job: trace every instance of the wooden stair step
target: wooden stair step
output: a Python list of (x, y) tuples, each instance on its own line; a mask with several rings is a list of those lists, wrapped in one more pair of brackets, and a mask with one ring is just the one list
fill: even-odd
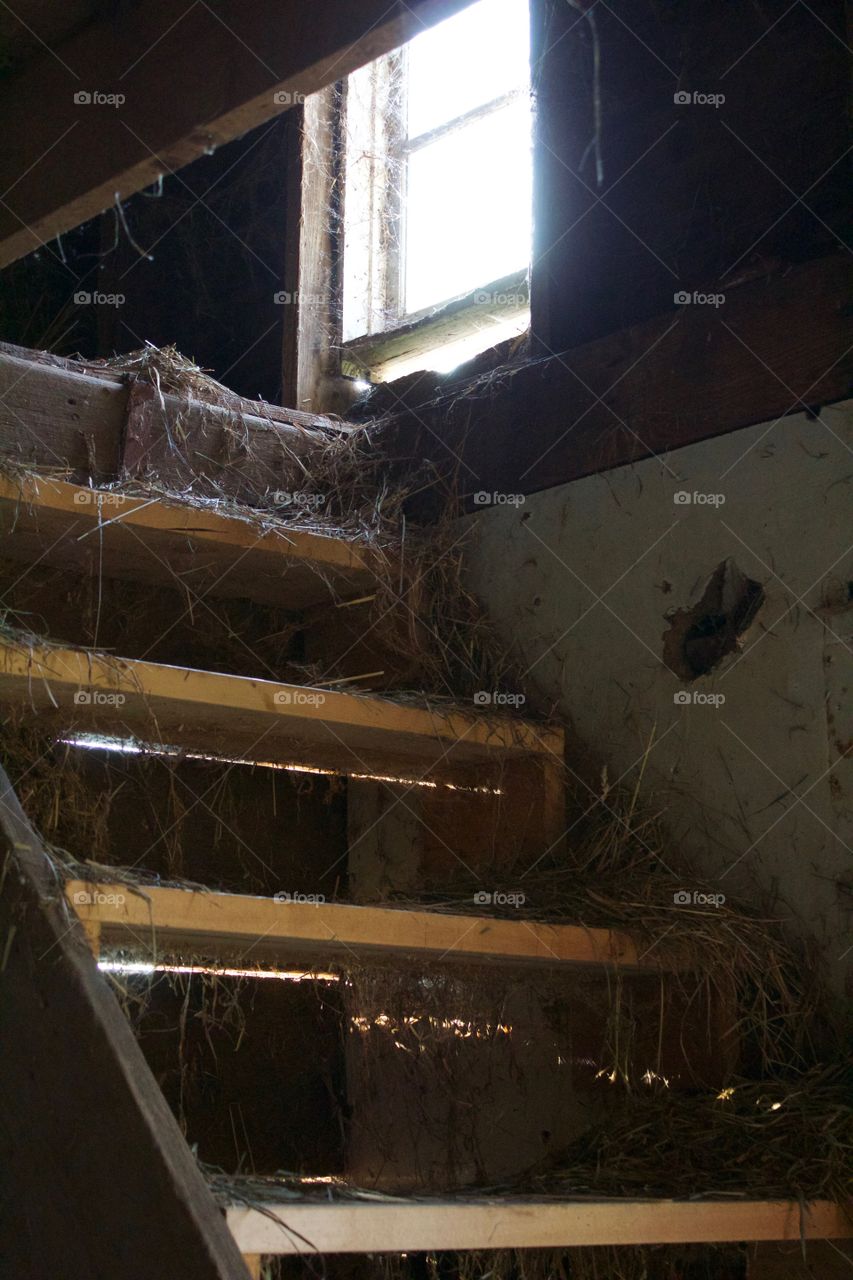
[(454, 708), (446, 710), (374, 696), (325, 690), (194, 669), (117, 658), (85, 650), (28, 644), (0, 638), (0, 703), (15, 704), (44, 713), (40, 720), (61, 732), (94, 732), (110, 736), (135, 736), (147, 742), (260, 763), (296, 763), (352, 773), (415, 771), (417, 776), (483, 782), (483, 767), (518, 757), (536, 757), (554, 763), (562, 761), (563, 733), (559, 728), (506, 717), (492, 717)]
[(277, 527), (174, 499), (141, 497), (29, 475), (14, 477), (0, 474), (0, 532), (3, 536), (3, 556), (19, 562), (44, 564), (69, 570), (177, 588), (224, 597), (244, 597), (260, 603), (297, 611), (337, 599), (356, 599), (375, 589), (376, 577), (369, 564), (369, 554), (350, 541), (313, 532)]
[(799, 1201), (745, 1200), (595, 1199), (562, 1200), (529, 1198), (400, 1200), (285, 1200), (278, 1204), (264, 1199), (262, 1209), (235, 1204), (226, 1208), (226, 1219), (237, 1245), (244, 1254), (303, 1254), (307, 1240), (318, 1253), (355, 1253), (528, 1248), (568, 1248), (584, 1246), (739, 1242), (845, 1238), (853, 1235), (853, 1221), (842, 1206), (825, 1200), (811, 1202), (802, 1213)]
[(654, 971), (674, 965), (655, 949), (644, 963), (647, 945), (624, 933), (606, 929), (400, 908), (289, 900), (155, 886), (73, 880), (66, 885), (66, 896), (83, 923), (96, 950), (112, 945), (143, 954), (146, 959), (185, 952), (211, 958), (235, 959), (252, 966), (287, 958), (350, 958), (354, 956), (415, 955), (449, 962), (467, 961), (509, 964), (565, 965), (586, 968), (615, 964), (636, 971)]

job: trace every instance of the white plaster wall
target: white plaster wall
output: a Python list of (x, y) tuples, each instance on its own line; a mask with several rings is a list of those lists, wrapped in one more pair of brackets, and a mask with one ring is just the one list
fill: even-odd
[[(851, 882), (853, 839), (853, 599), (853, 401), (825, 408), (816, 420), (802, 414), (740, 431), (624, 468), (529, 496), (522, 506), (484, 506), (475, 516), (469, 570), (472, 584), (505, 637), (513, 641), (539, 691), (572, 720), (583, 740), (607, 763), (610, 780), (630, 781), (652, 736), (645, 788), (667, 801), (670, 830), (697, 864), (728, 895), (776, 897), (781, 914), (819, 938), (836, 984), (850, 961), (850, 896), (836, 882)], [(671, 673), (661, 661), (668, 612), (697, 603), (715, 567), (728, 557), (765, 588), (766, 600), (737, 653), (690, 686)], [(676, 491), (723, 495), (722, 506), (676, 504)], [(674, 703), (676, 693), (723, 694), (723, 705)]]

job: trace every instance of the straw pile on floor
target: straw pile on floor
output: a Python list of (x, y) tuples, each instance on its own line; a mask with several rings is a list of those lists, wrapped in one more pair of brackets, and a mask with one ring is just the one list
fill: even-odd
[(788, 1081), (735, 1083), (717, 1094), (676, 1095), (658, 1085), (643, 1095), (619, 1098), (606, 1120), (566, 1151), (550, 1159), (548, 1169), (534, 1175), (526, 1185), (544, 1195), (659, 1196), (681, 1197), (722, 1196), (807, 1200), (824, 1199), (843, 1201), (850, 1198), (853, 1166), (853, 1071), (841, 1063), (792, 1076)]

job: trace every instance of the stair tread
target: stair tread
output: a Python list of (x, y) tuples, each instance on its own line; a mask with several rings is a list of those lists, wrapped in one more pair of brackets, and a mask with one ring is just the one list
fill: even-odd
[(30, 474), (14, 477), (0, 474), (0, 528), (5, 558), (152, 584), (166, 585), (222, 597), (238, 597), (297, 611), (337, 598), (353, 598), (375, 589), (376, 580), (367, 551), (348, 539), (310, 531), (258, 524), (255, 520), (170, 498), (135, 496), (110, 490), (90, 488)]
[(802, 1213), (799, 1200), (735, 1199), (706, 1200), (503, 1197), (472, 1197), (313, 1200), (283, 1199), (278, 1203), (265, 1195), (256, 1209), (245, 1202), (226, 1205), (226, 1220), (242, 1253), (283, 1254), (303, 1252), (306, 1238), (319, 1253), (529, 1248), (562, 1248), (586, 1246), (847, 1238), (853, 1233), (853, 1224), (844, 1207), (832, 1201), (814, 1200)]
[(66, 896), (93, 937), (93, 925), (99, 932), (101, 943), (126, 944), (130, 932), (136, 949), (145, 950), (149, 939), (156, 940), (156, 948), (187, 946), (211, 959), (211, 953), (239, 951), (250, 964), (266, 963), (278, 956), (319, 955), (327, 957), (357, 953), (422, 954), (452, 962), (456, 960), (570, 965), (591, 967), (614, 964), (637, 970), (672, 967), (672, 960), (653, 952), (644, 964), (648, 944), (623, 932), (565, 923), (549, 923), (415, 909), (407, 907), (300, 901), (170, 887), (72, 880), (66, 886)]
[(372, 695), (312, 688), (266, 680), (115, 657), (93, 651), (25, 643), (16, 638), (0, 637), (0, 701), (40, 711), (42, 720), (63, 732), (93, 732), (179, 747), (209, 755), (261, 763), (299, 763), (353, 774), (392, 770), (395, 779), (406, 769), (420, 777), (481, 780), (480, 766), (522, 756), (562, 761), (563, 733), (559, 727), (503, 716), (488, 716), (454, 706), (447, 709)]

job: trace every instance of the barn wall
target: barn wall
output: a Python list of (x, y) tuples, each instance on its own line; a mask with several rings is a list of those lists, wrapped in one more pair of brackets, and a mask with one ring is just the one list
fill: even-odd
[[(745, 893), (754, 900), (775, 898), (782, 917), (818, 939), (838, 987), (849, 948), (849, 856), (853, 835), (853, 762), (850, 690), (853, 680), (853, 557), (850, 545), (853, 423), (853, 401), (826, 407), (817, 419), (803, 414), (746, 429), (627, 467), (526, 496), (519, 505), (496, 505), (470, 518), (476, 527), (470, 559), (471, 582), (504, 635), (514, 641), (544, 702), (555, 702), (615, 780), (634, 781), (646, 747), (652, 742), (643, 786), (665, 800), (674, 840), (726, 894)], [(688, 609), (699, 602), (714, 572), (725, 561), (729, 591), (738, 571), (764, 588), (764, 600), (733, 651), (709, 674), (690, 680), (669, 667), (679, 668), (678, 638)], [(694, 638), (694, 656), (707, 641)]]

